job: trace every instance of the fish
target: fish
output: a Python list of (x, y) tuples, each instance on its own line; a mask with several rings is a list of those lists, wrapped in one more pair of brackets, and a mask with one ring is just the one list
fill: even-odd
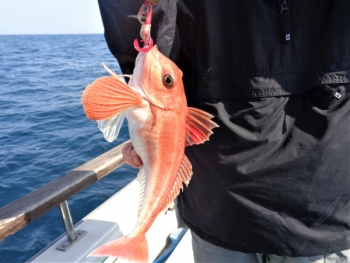
[(192, 176), (192, 166), (185, 154), (185, 146), (204, 143), (212, 133), (212, 129), (219, 126), (211, 120), (214, 116), (197, 108), (188, 107), (182, 79), (182, 72), (177, 65), (159, 51), (155, 44), (148, 52), (139, 52), (132, 75), (127, 85), (115, 72), (106, 68), (112, 76), (105, 76), (97, 79), (84, 90), (82, 96), (82, 104), (87, 117), (98, 122), (98, 126), (103, 133), (107, 141), (112, 141), (117, 137), (121, 124), (126, 115), (132, 145), (144, 164), (140, 169), (138, 177), (142, 183), (143, 194), (140, 198), (140, 209), (137, 222), (133, 231), (129, 234), (112, 241), (92, 251), (88, 256), (112, 256), (135, 262), (148, 262), (148, 244), (145, 235), (159, 213), (167, 208), (184, 188), (184, 184), (188, 185)]

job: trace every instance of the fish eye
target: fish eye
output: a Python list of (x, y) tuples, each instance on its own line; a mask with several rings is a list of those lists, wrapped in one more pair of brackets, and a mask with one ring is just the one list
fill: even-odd
[(163, 81), (164, 85), (168, 88), (171, 88), (173, 86), (174, 82), (173, 77), (171, 75), (167, 74), (166, 73), (163, 77)]

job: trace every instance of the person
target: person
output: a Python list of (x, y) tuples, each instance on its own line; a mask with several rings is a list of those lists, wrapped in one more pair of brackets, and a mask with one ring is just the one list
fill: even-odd
[[(215, 115), (214, 121), (221, 127), (216, 129), (208, 142), (186, 148), (186, 155), (193, 165), (193, 174), (190, 184), (178, 198), (178, 206), (181, 217), (192, 231), (195, 262), (350, 262), (350, 86), (349, 82), (350, 66), (350, 1), (344, 0), (301, 1), (281, 0), (247, 0), (243, 1), (181, 0), (175, 1), (154, 0), (151, 34), (160, 51), (174, 61), (182, 71), (188, 105), (199, 108)], [(134, 38), (139, 38), (140, 24), (135, 17), (144, 0), (98, 0), (105, 30), (105, 38), (111, 52), (117, 59), (124, 74), (132, 74), (137, 52), (132, 45)], [(141, 164), (130, 145), (123, 151), (129, 163)]]

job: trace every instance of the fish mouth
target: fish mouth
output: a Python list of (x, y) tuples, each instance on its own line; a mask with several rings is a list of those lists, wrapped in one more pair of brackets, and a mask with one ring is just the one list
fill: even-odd
[[(147, 94), (145, 90), (139, 83), (142, 83), (141, 79), (142, 79), (144, 63), (145, 63), (146, 53), (141, 53), (141, 52), (137, 55), (136, 59), (135, 66), (133, 74), (128, 83), (129, 86), (135, 91), (145, 100), (151, 104), (159, 108), (164, 109), (165, 109), (165, 106), (160, 102), (156, 99), (149, 96)], [(156, 49), (156, 46), (152, 47)]]
[[(136, 91), (142, 98), (151, 104), (159, 108), (164, 109), (165, 109), (164, 105), (160, 102), (154, 98), (152, 98), (148, 97), (143, 88), (142, 87), (138, 87), (138, 89)], [(142, 91), (140, 92), (137, 91)]]
[(165, 109), (165, 107), (158, 101), (154, 99), (152, 99), (145, 97), (144, 99), (155, 106), (161, 108), (161, 109)]
[(163, 109), (165, 109), (164, 105), (160, 102), (154, 98), (150, 98), (149, 95), (148, 97), (145, 91), (141, 86), (137, 85), (134, 84), (136, 84), (134, 78), (134, 74), (130, 79), (128, 83), (128, 86), (131, 88), (141, 96), (144, 100), (157, 107)]

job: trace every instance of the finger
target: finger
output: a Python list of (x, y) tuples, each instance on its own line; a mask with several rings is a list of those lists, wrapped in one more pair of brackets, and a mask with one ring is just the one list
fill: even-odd
[(123, 148), (122, 147), (122, 152), (123, 158), (125, 162), (125, 163), (129, 163), (131, 158), (130, 146), (133, 144), (130, 142), (126, 144), (125, 144)]
[[(129, 142), (123, 146), (122, 151), (123, 156), (130, 155), (131, 151), (133, 149), (132, 144), (133, 143)], [(130, 149), (131, 148), (132, 146), (132, 149)]]
[(133, 166), (137, 168), (143, 165), (143, 163), (140, 157), (136, 154), (135, 154), (132, 159), (132, 162)]
[(134, 148), (131, 142), (130, 142), (126, 144), (125, 145), (122, 149), (122, 153), (125, 164), (126, 163), (135, 168), (138, 168), (143, 165), (143, 163), (141, 159), (134, 149)]

